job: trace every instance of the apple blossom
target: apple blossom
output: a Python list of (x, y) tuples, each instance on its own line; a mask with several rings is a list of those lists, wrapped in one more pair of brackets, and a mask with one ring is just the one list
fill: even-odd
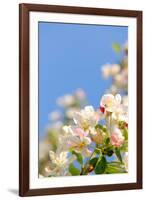
[(120, 129), (116, 128), (114, 128), (113, 132), (112, 130), (111, 139), (111, 144), (116, 147), (120, 147), (124, 142), (124, 138)]
[(118, 72), (119, 74), (120, 69), (120, 65), (117, 64), (113, 64), (111, 67), (111, 75), (113, 76), (117, 74)]
[(75, 112), (74, 115), (74, 119), (73, 117), (75, 124), (76, 124), (81, 128), (85, 130), (88, 130), (90, 126), (92, 127), (93, 125), (93, 128), (96, 124), (99, 118), (98, 118), (97, 114), (92, 106), (87, 106), (79, 112)]
[(108, 78), (111, 74), (111, 65), (109, 64), (104, 64), (106, 65), (102, 66), (102, 73), (104, 78)]
[(53, 167), (53, 169), (48, 165), (45, 169), (46, 174), (47, 172), (47, 176), (63, 176), (67, 174), (68, 173), (68, 169), (69, 165), (75, 158), (73, 155), (71, 158), (68, 158), (68, 152), (66, 151), (60, 151), (62, 152), (57, 151), (56, 153), (52, 151), (49, 152), (49, 153), (51, 161), (52, 161), (52, 165), (53, 163), (55, 167)]
[(123, 88), (127, 87), (128, 81), (128, 70), (127, 69), (123, 69), (120, 73), (116, 74), (113, 78), (114, 78), (114, 81), (117, 87), (122, 88)]
[(52, 163), (53, 163), (57, 166), (61, 166), (67, 163), (68, 161), (67, 157), (68, 153), (67, 151), (62, 152), (60, 153), (58, 152), (56, 153), (52, 151), (49, 152), (49, 153)]
[(67, 118), (72, 119), (73, 119), (74, 113), (79, 111), (79, 109), (72, 107), (73, 108), (69, 108), (67, 109), (65, 115), (66, 113)]
[(121, 103), (121, 96), (118, 94), (114, 96), (111, 94), (106, 94), (102, 96), (100, 103), (100, 108), (101, 112), (105, 113), (103, 112), (107, 111), (108, 112), (113, 112), (115, 111), (117, 106)]
[(118, 91), (118, 90), (117, 86), (113, 84), (113, 86), (112, 84), (110, 88), (106, 90), (107, 92), (106, 91), (107, 94), (110, 93), (114, 95), (116, 95)]
[(89, 151), (88, 147), (91, 143), (91, 141), (90, 137), (87, 137), (85, 132), (84, 134), (83, 131), (79, 130), (75, 130), (76, 132), (75, 131), (74, 135), (66, 137), (65, 139), (64, 137), (64, 145), (66, 145), (66, 148), (70, 150), (74, 150), (79, 153), (83, 154), (84, 156), (88, 156), (90, 155), (90, 151)]
[(93, 141), (97, 144), (102, 144), (104, 139), (106, 135), (106, 133), (100, 130), (96, 130), (95, 128), (90, 128), (90, 134), (92, 141)]
[(128, 106), (128, 96), (126, 95), (125, 96), (124, 95), (122, 99), (123, 105)]
[(114, 112), (113, 114), (112, 112), (112, 119), (118, 121), (126, 122), (128, 125), (128, 107), (122, 104), (120, 105), (118, 105), (115, 111)]
[(62, 127), (63, 133), (65, 133), (65, 136), (73, 135), (73, 131), (71, 126), (70, 125), (68, 126), (66, 125)]
[(110, 87), (108, 90), (108, 92), (113, 94), (117, 93), (122, 92), (122, 94), (126, 94), (128, 93), (127, 89), (128, 91), (128, 48), (127, 41), (121, 48), (120, 46), (121, 51), (123, 54), (123, 56), (119, 63), (115, 64), (110, 64), (110, 63), (103, 66), (101, 69), (103, 76), (105, 79), (111, 77), (112, 81), (112, 86), (113, 84), (116, 88), (116, 91), (114, 90)]
[(86, 95), (83, 89), (79, 88), (75, 91), (75, 97), (76, 95), (77, 99), (82, 100), (84, 100), (86, 96)]
[[(128, 48), (127, 43), (120, 49), (123, 53), (123, 56), (119, 63), (111, 64), (109, 63), (101, 67), (102, 73), (105, 79), (110, 77), (112, 82), (101, 98), (100, 105), (96, 110), (91, 106), (85, 106), (87, 102), (85, 93), (83, 89), (79, 88), (72, 94), (67, 94), (57, 99), (57, 105), (61, 107), (61, 112), (55, 111), (49, 114), (49, 122), (52, 122), (45, 128), (46, 136), (39, 142), (39, 177), (58, 176), (66, 176), (77, 175), (71, 173), (70, 168), (71, 164), (78, 168), (80, 175), (89, 174), (98, 174), (98, 163), (96, 162), (101, 155), (105, 162), (99, 168), (103, 168), (115, 162), (117, 167), (116, 172), (117, 173), (123, 173), (128, 172), (128, 128), (127, 130), (128, 124)], [(122, 165), (119, 157), (116, 153), (116, 150), (122, 158)], [(110, 159), (107, 157), (111, 156), (111, 152), (115, 152)], [(125, 166), (123, 172), (119, 168)], [(101, 173), (107, 173), (106, 170)], [(119, 158), (118, 162), (116, 158)]]
[(86, 137), (88, 134), (88, 132), (87, 132), (82, 129), (78, 127), (76, 128), (74, 128), (73, 133), (75, 136), (79, 136), (81, 138)]
[(49, 119), (53, 121), (55, 121), (60, 120), (61, 116), (61, 113), (58, 111), (54, 111), (49, 114)]
[(72, 106), (75, 102), (75, 99), (73, 95), (68, 94), (64, 96), (57, 99), (57, 103), (59, 106), (66, 107)]
[(102, 66), (102, 73), (104, 78), (108, 78), (109, 76), (113, 76), (119, 73), (120, 69), (120, 65), (116, 64), (111, 64), (113, 65), (109, 64), (105, 64), (107, 65)]

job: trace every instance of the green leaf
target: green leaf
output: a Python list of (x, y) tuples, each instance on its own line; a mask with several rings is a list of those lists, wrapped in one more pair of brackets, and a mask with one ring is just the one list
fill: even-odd
[(108, 131), (106, 126), (103, 126), (102, 128), (103, 132), (107, 133)]
[(120, 150), (117, 148), (115, 148), (115, 153), (120, 162), (122, 163), (122, 158)]
[(125, 169), (124, 165), (121, 165), (121, 163), (116, 163), (112, 162), (114, 163), (110, 162), (112, 163), (107, 163), (106, 169), (105, 172), (107, 174), (121, 173), (125, 173), (126, 172)]
[(109, 157), (113, 155), (114, 151), (113, 150), (113, 146), (110, 146), (102, 149), (104, 150), (102, 151), (103, 155), (105, 155), (109, 156)]
[(110, 143), (110, 138), (108, 136), (106, 139), (105, 137), (104, 144), (107, 145)]
[(123, 130), (124, 129), (126, 129), (127, 131), (126, 124), (128, 124), (124, 121), (119, 121), (118, 124), (119, 128)]
[(72, 151), (72, 154), (76, 156), (77, 158), (77, 160), (82, 166), (83, 162), (83, 158), (81, 154), (74, 151)]
[(70, 164), (69, 169), (69, 171), (73, 176), (80, 175), (80, 170), (76, 168), (73, 164), (74, 163)]
[(125, 142), (124, 143), (120, 148), (120, 151), (124, 152), (128, 152), (128, 141), (127, 141)]
[(127, 128), (124, 128), (123, 133), (123, 137), (124, 135), (125, 140), (128, 140), (128, 132)]
[(89, 162), (85, 170), (84, 169), (84, 174), (87, 174), (93, 171), (95, 167), (97, 162), (98, 162), (98, 159), (99, 158), (95, 157), (90, 160), (89, 161)]
[(117, 53), (120, 53), (121, 51), (121, 47), (119, 43), (113, 43), (112, 46), (113, 50)]
[(98, 163), (98, 159), (99, 158), (95, 157), (93, 158), (89, 161), (89, 165), (91, 165), (95, 168), (97, 161)]
[(93, 151), (97, 154), (101, 154), (101, 149), (99, 148), (97, 148)]
[(98, 123), (95, 127), (95, 129), (99, 129), (103, 131), (103, 132), (107, 132), (107, 130), (106, 126), (99, 124)]
[(102, 157), (99, 157), (98, 161), (95, 167), (95, 173), (98, 174), (103, 174), (106, 168), (106, 160), (104, 156), (100, 156)]
[(97, 124), (95, 127), (95, 129), (99, 129), (98, 128), (102, 130), (103, 128), (104, 127), (100, 124)]
[(101, 132), (102, 134), (103, 132), (106, 133), (107, 137), (109, 135), (108, 132), (108, 130), (106, 126), (105, 125), (97, 124), (95, 127), (95, 129)]

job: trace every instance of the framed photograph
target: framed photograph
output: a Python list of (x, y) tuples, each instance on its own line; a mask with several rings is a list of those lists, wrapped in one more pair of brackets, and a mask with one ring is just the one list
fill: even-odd
[(142, 189), (142, 11), (108, 9), (98, 8), (74, 7), (50, 5), (28, 4), (20, 4), (20, 55), (20, 143), (19, 156), (20, 154), (19, 171), (20, 175), (19, 192), (20, 196), (43, 195), (51, 195), (69, 193), (79, 193), (117, 190)]

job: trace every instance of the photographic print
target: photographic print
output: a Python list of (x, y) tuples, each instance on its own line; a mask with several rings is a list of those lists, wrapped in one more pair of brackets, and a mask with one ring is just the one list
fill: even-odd
[(20, 106), (19, 169), (19, 192), (20, 196), (44, 195), (71, 193), (94, 192), (115, 190), (136, 189), (142, 189), (142, 11), (119, 10), (98, 8), (71, 7), (65, 6), (30, 4), (20, 4), (20, 27), (19, 31), (20, 39), (20, 87)]
[(91, 25), (56, 23), (46, 23), (40, 22), (39, 25), (39, 171), (40, 177), (65, 176), (105, 174), (120, 173), (127, 173), (128, 169), (128, 44), (128, 27), (96, 25)]

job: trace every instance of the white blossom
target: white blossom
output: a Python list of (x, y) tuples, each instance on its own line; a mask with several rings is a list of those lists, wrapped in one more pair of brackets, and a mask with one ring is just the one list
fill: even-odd
[(76, 124), (81, 128), (85, 130), (87, 130), (91, 125), (91, 127), (96, 125), (97, 121), (98, 121), (98, 117), (97, 114), (92, 106), (87, 106), (79, 112), (75, 112), (74, 115), (74, 119), (73, 117), (75, 124)]
[(79, 111), (79, 109), (75, 108), (68, 108), (66, 111), (65, 115), (66, 113), (66, 115), (69, 119), (73, 119), (74, 113)]
[(67, 94), (67, 95), (60, 97), (57, 99), (57, 103), (59, 106), (66, 107), (72, 106), (75, 102), (75, 99), (73, 95)]
[(125, 96), (124, 95), (122, 99), (123, 105), (128, 106), (128, 96), (126, 95)]
[(56, 153), (52, 151), (49, 152), (50, 158), (51, 160), (54, 165), (55, 165), (53, 169), (50, 168), (52, 167), (47, 166), (45, 169), (46, 172), (48, 176), (63, 176), (67, 174), (68, 173), (68, 169), (69, 165), (74, 159), (74, 157), (70, 158), (68, 158), (68, 152), (66, 151), (57, 151)]
[(75, 135), (73, 136), (67, 137), (65, 142), (67, 146), (67, 148), (71, 150), (75, 150), (77, 152), (82, 154), (83, 155), (88, 157), (90, 154), (91, 153), (89, 149), (88, 150), (88, 145), (90, 145), (91, 141), (91, 139), (90, 138), (85, 136), (86, 137), (81, 137), (76, 135), (75, 137)]
[(104, 64), (106, 65), (102, 66), (102, 73), (104, 78), (108, 78), (111, 74), (111, 65), (109, 64)]
[(114, 76), (120, 72), (120, 67), (121, 69), (120, 65), (116, 64), (112, 64), (114, 65), (111, 65), (111, 76)]
[(61, 116), (61, 113), (58, 111), (54, 111), (49, 114), (49, 119), (53, 121), (55, 121), (60, 120)]
[(62, 129), (65, 134), (65, 136), (68, 136), (73, 135), (73, 131), (71, 126), (68, 126), (66, 125), (62, 127)]
[(124, 138), (122, 134), (121, 130), (115, 127), (112, 132), (111, 137), (111, 141), (112, 145), (114, 145), (116, 147), (120, 147), (124, 142)]
[(102, 112), (104, 113), (105, 111), (110, 112), (114, 112), (116, 109), (119, 104), (120, 106), (121, 101), (121, 97), (118, 93), (116, 96), (114, 96), (111, 94), (106, 94), (102, 96), (100, 103), (100, 107)]
[(75, 91), (75, 96), (78, 98), (76, 99), (83, 100), (87, 97), (86, 96), (85, 91), (83, 89), (79, 88)]
[(120, 67), (121, 69), (120, 65), (116, 64), (107, 64), (103, 66), (102, 67), (102, 73), (104, 78), (109, 78), (110, 76), (114, 76), (120, 72)]
[(126, 106), (122, 104), (120, 105), (118, 105), (115, 110), (113, 114), (112, 112), (112, 119), (118, 121), (122, 121), (128, 123), (128, 106)]

